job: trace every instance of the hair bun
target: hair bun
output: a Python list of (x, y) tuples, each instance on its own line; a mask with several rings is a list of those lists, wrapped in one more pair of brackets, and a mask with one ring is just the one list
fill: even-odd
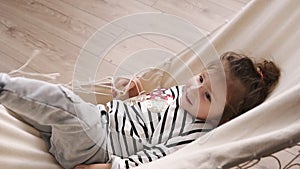
[(267, 87), (269, 92), (277, 83), (279, 79), (280, 75), (280, 71), (278, 67), (271, 61), (264, 60), (262, 63), (258, 63), (256, 64), (260, 72), (257, 72), (260, 74), (261, 71), (262, 79)]

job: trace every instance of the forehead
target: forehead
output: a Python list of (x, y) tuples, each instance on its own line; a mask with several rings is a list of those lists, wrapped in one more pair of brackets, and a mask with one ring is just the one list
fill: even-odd
[(245, 94), (246, 91), (244, 87), (239, 79), (232, 76), (230, 72), (229, 65), (225, 63), (228, 61), (224, 60), (226, 61), (222, 62), (222, 66), (218, 65), (210, 66), (203, 71), (207, 76), (209, 79), (210, 84), (209, 86), (214, 94), (215, 95), (217, 96), (216, 99), (223, 100), (224, 96), (226, 98), (226, 102), (239, 102)]
[(226, 85), (227, 81), (226, 78), (226, 74), (223, 69), (218, 68), (214, 67), (211, 67), (203, 71), (206, 76), (209, 80), (209, 84), (208, 84), (211, 91), (214, 96), (215, 101), (222, 100), (226, 97), (227, 89)]
[(221, 82), (222, 81), (230, 81), (236, 78), (231, 75), (230, 66), (229, 61), (226, 59), (224, 58), (218, 61), (213, 62), (204, 69), (203, 71), (207, 73), (211, 81)]
[(211, 66), (207, 68), (203, 71), (209, 79), (211, 84), (212, 86), (213, 84), (213, 86), (218, 84), (219, 85), (226, 85), (226, 72), (228, 72), (223, 69), (223, 66), (219, 67), (221, 66)]

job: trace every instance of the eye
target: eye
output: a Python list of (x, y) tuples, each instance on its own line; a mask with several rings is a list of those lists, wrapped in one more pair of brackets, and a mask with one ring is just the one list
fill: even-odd
[(205, 92), (205, 97), (208, 101), (209, 100), (210, 103), (211, 101), (211, 97), (209, 93), (207, 92)]
[(201, 75), (200, 74), (199, 79), (200, 83), (203, 83), (203, 76)]

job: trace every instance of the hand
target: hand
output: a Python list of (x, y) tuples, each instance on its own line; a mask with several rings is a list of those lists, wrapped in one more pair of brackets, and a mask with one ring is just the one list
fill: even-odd
[[(130, 98), (129, 97), (128, 90), (129, 90), (131, 86), (128, 87), (128, 89), (126, 89), (126, 86), (128, 86), (130, 81), (130, 79), (124, 78), (120, 78), (116, 79), (114, 87), (116, 88), (113, 88), (112, 93), (113, 98), (117, 98), (123, 100), (124, 99)], [(122, 91), (125, 93), (120, 93), (120, 91)], [(120, 97), (120, 95), (122, 95), (122, 99)]]
[(102, 164), (98, 164), (84, 165), (79, 165), (74, 168), (75, 169), (110, 169), (111, 168), (111, 164), (110, 163), (106, 164), (104, 164), (100, 163)]
[(139, 79), (137, 78), (135, 78), (132, 80), (125, 78), (118, 78), (115, 83), (115, 89), (125, 92), (120, 94), (119, 91), (117, 91), (113, 89), (112, 93), (113, 97), (113, 98), (117, 98), (121, 100), (124, 100), (138, 95), (144, 92), (143, 89), (142, 85)]

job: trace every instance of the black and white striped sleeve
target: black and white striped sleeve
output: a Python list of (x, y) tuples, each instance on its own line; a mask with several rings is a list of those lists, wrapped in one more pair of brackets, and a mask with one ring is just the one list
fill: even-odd
[(190, 143), (205, 133), (209, 131), (208, 129), (198, 129), (190, 132), (184, 133), (183, 132), (181, 136), (174, 137), (170, 139), (165, 142), (151, 147), (147, 147), (145, 146), (143, 150), (136, 153), (126, 158), (122, 158), (117, 156), (111, 156), (112, 169), (127, 169), (138, 166), (142, 164), (150, 162), (158, 159), (174, 152), (178, 150), (189, 143)]

